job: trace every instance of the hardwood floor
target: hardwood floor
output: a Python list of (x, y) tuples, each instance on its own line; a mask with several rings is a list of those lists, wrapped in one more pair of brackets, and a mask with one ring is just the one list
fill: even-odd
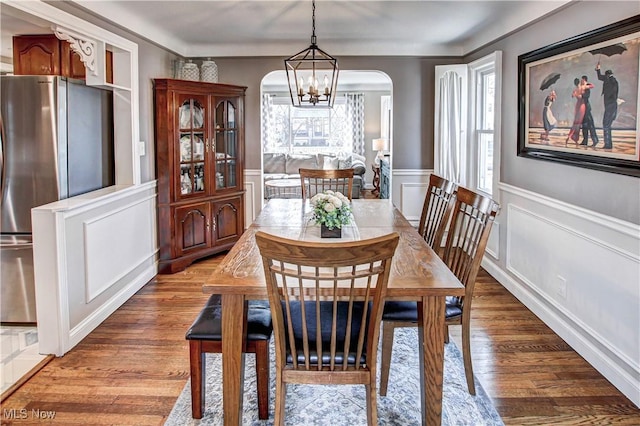
[[(53, 360), (3, 403), (0, 420), (3, 425), (38, 424), (37, 409), (41, 416), (55, 414), (52, 423), (68, 425), (158, 425), (164, 422), (188, 378), (188, 346), (183, 336), (208, 297), (201, 292), (202, 281), (219, 263), (224, 254), (196, 263), (182, 273), (158, 276), (136, 294), (69, 353)], [(475, 373), (507, 425), (640, 424), (640, 411), (565, 343), (483, 270), (479, 276), (472, 314), (472, 349)], [(452, 327), (452, 338), (459, 346), (459, 327)]]

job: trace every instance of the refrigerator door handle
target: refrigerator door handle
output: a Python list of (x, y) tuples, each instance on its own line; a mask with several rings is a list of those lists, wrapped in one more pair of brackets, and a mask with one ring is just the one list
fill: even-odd
[(2, 116), (0, 112), (0, 203), (4, 202), (4, 190), (5, 177), (4, 158), (4, 146), (5, 134)]
[(4, 250), (15, 250), (29, 248), (33, 247), (33, 243), (14, 243), (8, 244), (0, 243), (0, 247)]

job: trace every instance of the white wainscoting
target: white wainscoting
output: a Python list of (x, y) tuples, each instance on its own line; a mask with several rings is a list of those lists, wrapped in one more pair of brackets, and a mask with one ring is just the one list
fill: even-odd
[(144, 285), (157, 274), (156, 185), (155, 181), (140, 185), (130, 186), (116, 186), (42, 206), (32, 210), (37, 317), (40, 353), (62, 356), (77, 344)]
[(423, 204), (427, 190), (429, 181), (429, 177), (433, 170), (393, 169), (391, 179), (391, 196), (393, 204), (400, 210), (408, 221), (413, 225), (417, 227), (419, 223)]
[(503, 237), (505, 261), (502, 265), (486, 259), (483, 265), (491, 274), (639, 407), (640, 399), (640, 226), (625, 222), (508, 185), (500, 184), (503, 220), (506, 224)]
[(244, 175), (245, 199), (245, 228), (248, 228), (253, 222), (261, 210), (264, 202), (263, 196), (262, 175), (261, 170), (257, 169), (245, 169)]

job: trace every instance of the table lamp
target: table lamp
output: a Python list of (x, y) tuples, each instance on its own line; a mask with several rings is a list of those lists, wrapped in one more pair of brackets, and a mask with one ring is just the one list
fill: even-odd
[(377, 151), (377, 155), (374, 161), (376, 165), (379, 165), (381, 160), (383, 157), (382, 151), (384, 150), (388, 150), (388, 146), (387, 139), (383, 138), (372, 139), (372, 150)]

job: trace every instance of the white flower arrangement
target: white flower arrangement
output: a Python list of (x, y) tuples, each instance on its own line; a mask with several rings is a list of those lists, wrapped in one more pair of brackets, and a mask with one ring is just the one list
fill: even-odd
[(344, 225), (349, 224), (351, 217), (351, 211), (349, 199), (341, 193), (329, 190), (319, 193), (311, 197), (310, 202), (313, 207), (313, 218), (316, 223), (324, 226), (329, 229), (340, 228)]

